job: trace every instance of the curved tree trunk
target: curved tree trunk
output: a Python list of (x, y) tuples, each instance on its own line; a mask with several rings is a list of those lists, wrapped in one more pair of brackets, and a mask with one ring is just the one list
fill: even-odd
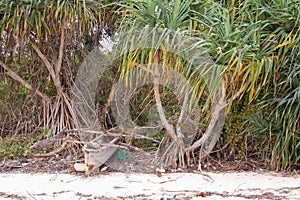
[(194, 152), (194, 150), (200, 147), (199, 156), (199, 161), (210, 153), (217, 142), (218, 140), (224, 124), (225, 118), (225, 111), (228, 104), (229, 103), (225, 101), (225, 96), (221, 85), (218, 90), (217, 98), (218, 98), (213, 110), (210, 121), (206, 130), (199, 140), (195, 141), (191, 146), (186, 149), (187, 154), (190, 154), (190, 152)]
[(166, 131), (167, 136), (163, 140), (160, 145), (158, 152), (160, 151), (160, 155), (156, 159), (160, 165), (162, 165), (165, 167), (172, 165), (177, 168), (178, 164), (181, 167), (185, 167), (186, 163), (190, 164), (190, 153), (193, 153), (195, 149), (200, 147), (199, 160), (210, 153), (213, 148), (218, 140), (222, 129), (225, 118), (225, 111), (228, 104), (225, 100), (225, 91), (221, 84), (219, 87), (215, 98), (214, 109), (211, 115), (211, 119), (205, 132), (200, 139), (194, 142), (191, 146), (187, 146), (184, 142), (184, 136), (181, 129), (181, 125), (183, 118), (188, 106), (188, 87), (185, 91), (183, 103), (180, 114), (175, 127), (173, 125), (169, 124), (165, 116), (163, 108), (160, 97), (159, 88), (160, 79), (159, 66), (159, 57), (158, 52), (155, 56), (154, 67), (154, 92), (157, 108), (161, 122)]
[[(180, 124), (182, 117), (183, 114), (180, 115), (176, 128), (167, 121), (161, 101), (159, 90), (160, 79), (159, 66), (159, 53), (156, 53), (155, 57), (154, 66), (154, 87), (153, 85), (155, 99), (158, 112), (161, 121), (164, 128), (165, 128), (167, 135), (171, 140), (171, 141), (166, 144), (164, 144), (168, 146), (164, 153), (159, 157), (155, 158), (157, 162), (165, 167), (172, 165), (176, 168), (177, 166), (177, 161), (179, 161), (179, 165), (184, 167), (185, 165), (184, 157), (185, 151), (185, 146), (183, 140), (183, 135), (181, 131)], [(158, 151), (160, 150), (159, 148)]]

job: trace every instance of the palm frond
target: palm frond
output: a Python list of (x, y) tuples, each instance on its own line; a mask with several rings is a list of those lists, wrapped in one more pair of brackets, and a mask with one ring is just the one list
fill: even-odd
[(61, 0), (57, 1), (18, 1), (4, 0), (0, 2), (0, 16), (3, 16), (0, 21), (1, 29), (1, 36), (5, 32), (10, 36), (14, 35), (15, 37), (23, 39), (24, 37), (28, 38), (30, 34), (35, 34), (36, 39), (45, 38), (52, 34), (53, 29), (58, 32), (60, 32), (60, 28), (66, 28), (61, 26), (65, 20), (65, 25), (73, 27), (82, 34), (90, 30), (100, 23), (100, 18), (102, 9), (102, 5), (97, 1), (86, 0), (70, 1), (65, 1)]

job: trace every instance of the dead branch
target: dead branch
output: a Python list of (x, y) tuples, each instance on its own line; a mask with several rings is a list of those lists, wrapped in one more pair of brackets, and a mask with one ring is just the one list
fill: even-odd
[(41, 51), (34, 43), (31, 43), (32, 46), (35, 51), (44, 63), (52, 78), (54, 80), (56, 75), (55, 74), (54, 68), (53, 67), (47, 58)]
[(45, 140), (39, 141), (38, 141), (31, 146), (30, 148), (33, 149), (40, 150), (44, 148), (46, 148), (54, 146), (54, 144), (58, 141), (62, 141), (64, 139), (64, 135), (66, 130), (66, 128), (63, 129), (57, 134), (52, 137)]
[(58, 58), (57, 65), (55, 69), (55, 75), (57, 79), (59, 76), (60, 70), (61, 72), (63, 57), (64, 51), (65, 35), (65, 29), (64, 25), (65, 21), (65, 17), (64, 17), (61, 22), (61, 27), (60, 32), (61, 30), (60, 38), (61, 36), (60, 40), (59, 53)]
[(35, 157), (51, 157), (56, 155), (66, 149), (68, 141), (71, 137), (71, 134), (67, 134), (67, 135), (65, 138), (64, 135), (66, 132), (66, 127), (59, 132), (59, 133), (48, 139), (36, 142), (36, 143), (29, 148), (34, 149), (40, 150), (44, 148), (46, 148), (53, 147), (58, 141), (62, 141), (62, 143), (60, 147), (48, 153), (33, 153), (29, 151), (28, 152), (29, 155)]
[(62, 147), (60, 147), (56, 149), (51, 152), (47, 153), (33, 153), (29, 151), (28, 152), (29, 155), (35, 157), (51, 157), (56, 155), (61, 152), (66, 148), (67, 144), (66, 140), (65, 142), (64, 140), (61, 146)]
[[(114, 128), (107, 130), (97, 131), (82, 129), (74, 129), (66, 131), (64, 132), (79, 132), (86, 133), (97, 134), (110, 136), (115, 137), (125, 137), (129, 136), (130, 133), (125, 134), (121, 133), (121, 130), (116, 128)], [(154, 139), (146, 136), (134, 133), (135, 138), (140, 139), (146, 139), (152, 142), (159, 143), (161, 142), (159, 141)]]
[(130, 145), (131, 146), (127, 145), (129, 144), (123, 143), (120, 142), (118, 147), (124, 149), (133, 149), (134, 151), (143, 152), (145, 151), (137, 147)]
[(49, 97), (45, 94), (44, 94), (37, 89), (32, 86), (19, 76), (5, 64), (1, 61), (0, 60), (0, 64), (4, 69), (5, 71), (6, 69), (6, 74), (10, 76), (13, 79), (19, 82), (20, 83), (26, 88), (31, 91), (35, 94), (41, 97), (41, 98), (46, 100), (49, 101)]
[[(101, 146), (116, 147), (123, 149), (131, 149), (135, 151), (144, 151), (137, 147), (123, 143), (119, 142), (118, 144), (114, 144), (119, 140), (119, 137), (124, 137), (129, 135), (118, 133), (119, 129), (115, 129), (99, 131), (85, 130), (78, 129), (68, 130), (64, 127), (59, 133), (48, 139), (36, 142), (36, 143), (29, 148), (39, 150), (46, 148), (53, 147), (57, 142), (61, 141), (62, 143), (61, 147), (58, 148), (48, 153), (36, 153), (28, 152), (29, 155), (35, 157), (49, 157), (54, 156), (66, 149), (67, 145), (67, 143), (88, 144), (93, 144), (93, 146), (97, 146), (100, 148)], [(96, 134), (100, 134), (101, 136), (105, 135), (115, 137), (113, 140), (108, 143), (102, 143), (98, 144), (97, 141), (98, 136), (92, 141), (88, 142), (71, 139), (71, 135), (73, 135), (69, 133), (73, 133), (76, 132), (89, 133)], [(147, 139), (153, 142), (159, 143), (161, 141), (158, 141), (152, 138), (150, 138), (146, 136), (135, 134), (137, 138)], [(95, 151), (99, 151), (96, 148)], [(90, 149), (89, 151), (94, 151)], [(67, 136), (64, 135), (67, 133)]]

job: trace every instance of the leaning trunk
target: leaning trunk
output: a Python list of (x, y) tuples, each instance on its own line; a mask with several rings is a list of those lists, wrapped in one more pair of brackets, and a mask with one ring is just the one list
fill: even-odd
[[(159, 90), (160, 77), (159, 68), (159, 53), (156, 53), (155, 57), (154, 66), (154, 92), (156, 104), (159, 116), (163, 126), (165, 128), (166, 132), (166, 136), (162, 141), (156, 157), (156, 161), (160, 164), (164, 166), (164, 167), (173, 165), (176, 169), (177, 165), (177, 161), (179, 161), (179, 166), (185, 166), (184, 156), (185, 150), (185, 146), (183, 140), (183, 134), (181, 133), (181, 129), (179, 124), (177, 124), (176, 128), (168, 122), (164, 113), (163, 107), (161, 101)], [(158, 152), (163, 152), (162, 154)]]

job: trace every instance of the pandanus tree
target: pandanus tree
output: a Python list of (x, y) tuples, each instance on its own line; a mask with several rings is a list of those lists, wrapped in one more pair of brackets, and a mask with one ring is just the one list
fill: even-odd
[(249, 125), (246, 132), (256, 140), (260, 140), (254, 144), (259, 144), (261, 150), (260, 154), (264, 160), (269, 160), (272, 167), (277, 170), (284, 169), (291, 169), (298, 165), (300, 156), (299, 113), (299, 51), (300, 45), (299, 41), (300, 35), (299, 29), (300, 23), (299, 1), (286, 1), (259, 1), (254, 4), (259, 12), (260, 20), (264, 21), (264, 26), (262, 27), (261, 36), (263, 40), (261, 45), (262, 49), (267, 49), (273, 57), (273, 62), (275, 73), (270, 81), (272, 87), (264, 88), (264, 96), (259, 99), (258, 107), (260, 111), (253, 116), (249, 116), (247, 121)]
[[(282, 126), (284, 131), (279, 133), (264, 131), (269, 129), (260, 130), (266, 135), (267, 143), (273, 145), (271, 140), (276, 139), (271, 157), (274, 163), (278, 165), (278, 159), (287, 164), (299, 159), (299, 41), (299, 1), (280, 0), (268, 1), (234, 1), (216, 1), (144, 0), (130, 1), (116, 3), (122, 7), (115, 13), (122, 13), (117, 48), (116, 64), (120, 60), (119, 71), (120, 84), (112, 87), (116, 97), (112, 110), (117, 121), (126, 133), (126, 131), (133, 133), (137, 130), (142, 131), (127, 119), (129, 111), (122, 107), (124, 98), (130, 101), (130, 94), (139, 96), (139, 85), (135, 85), (136, 93), (130, 87), (136, 82), (142, 82), (150, 88), (149, 93), (145, 98), (144, 103), (152, 94), (154, 106), (148, 108), (150, 119), (160, 120), (164, 135), (157, 152), (157, 160), (165, 166), (174, 165), (184, 166), (191, 161), (189, 157), (198, 151), (200, 160), (211, 151), (221, 134), (222, 124), (234, 101), (246, 96), (251, 104), (264, 93), (273, 98), (271, 106), (276, 108), (269, 118), (276, 119)], [(102, 8), (98, 1), (77, 0), (71, 1), (18, 1), (2, 0), (0, 4), (0, 17), (2, 50), (0, 64), (6, 74), (42, 100), (44, 106), (42, 119), (45, 128), (53, 128), (56, 123), (58, 132), (65, 127), (71, 129), (80, 125), (70, 102), (70, 89), (76, 69), (68, 66), (68, 57), (73, 54), (77, 46), (84, 46), (91, 41), (98, 41), (98, 38), (88, 39), (94, 36), (100, 36), (99, 32), (104, 26)], [(46, 89), (29, 78), (25, 77), (17, 73), (21, 58), (30, 60), (34, 58), (35, 62), (43, 68), (50, 84), (54, 89), (50, 95)], [(167, 108), (168, 102), (163, 96), (179, 104), (180, 109), (172, 103), (171, 109)], [(174, 89), (176, 95), (171, 95), (170, 89)], [(84, 90), (90, 86), (83, 86)], [(269, 107), (264, 105), (260, 109)], [(89, 109), (94, 107), (87, 105)]]
[[(257, 98), (261, 100), (256, 108), (266, 114), (264, 119), (273, 118), (267, 126), (257, 126), (256, 132), (248, 131), (257, 136), (263, 132), (267, 139), (263, 143), (269, 147), (264, 150), (272, 153), (265, 154), (271, 157), (271, 166), (278, 169), (281, 167), (286, 168), (299, 159), (299, 136), (297, 133), (299, 110), (294, 103), (297, 102), (297, 79), (295, 73), (298, 69), (297, 64), (299, 45), (299, 1), (244, 1), (238, 2), (232, 1), (226, 5), (208, 1), (206, 5), (210, 5), (210, 10), (205, 5), (202, 9), (198, 7), (200, 15), (196, 20), (201, 24), (199, 28), (202, 30), (203, 37), (209, 39), (212, 49), (219, 49), (213, 52), (214, 60), (225, 67), (224, 74), (224, 83), (227, 93), (227, 99), (233, 99), (237, 95), (240, 99), (246, 94), (250, 104)], [(274, 130), (278, 125), (283, 128), (279, 131), (271, 131), (273, 126)], [(286, 93), (282, 94), (282, 88), (284, 84), (285, 89), (290, 88), (290, 90), (285, 90)], [(266, 94), (263, 102), (261, 97)], [(230, 111), (230, 103), (227, 111)]]
[[(0, 2), (0, 15), (1, 39), (4, 51), (0, 63), (6, 74), (19, 83), (31, 93), (39, 97), (44, 106), (39, 113), (43, 113), (39, 124), (44, 126), (45, 129), (52, 129), (56, 124), (56, 131), (60, 131), (65, 127), (72, 130), (76, 125), (76, 120), (70, 104), (69, 89), (72, 84), (72, 78), (76, 70), (75, 66), (71, 66), (68, 60), (78, 51), (78, 47), (87, 45), (88, 39), (97, 33), (99, 36), (104, 23), (101, 18), (103, 15), (101, 6), (98, 1), (81, 0), (73, 1), (66, 0), (52, 1), (39, 1), (31, 0), (17, 1), (5, 0)], [(48, 77), (48, 83), (34, 84), (32, 78), (25, 78), (18, 74), (18, 67), (23, 60), (30, 60), (41, 67), (44, 72), (43, 76)], [(47, 85), (52, 87), (52, 92), (47, 91)], [(32, 67), (29, 64), (28, 68)]]
[[(152, 76), (152, 88), (149, 94), (154, 96), (154, 103), (158, 121), (160, 121), (165, 133), (164, 137), (160, 144), (156, 158), (159, 163), (165, 166), (185, 166), (190, 160), (190, 148), (199, 125), (194, 123), (200, 118), (200, 108), (197, 103), (201, 98), (201, 93), (209, 88), (211, 93), (205, 95), (212, 101), (206, 100), (206, 107), (213, 102), (220, 105), (214, 106), (212, 117), (210, 121), (209, 127), (202, 137), (197, 143), (202, 146), (201, 156), (207, 154), (212, 148), (217, 140), (220, 131), (216, 129), (220, 114), (225, 107), (223, 104), (224, 99), (218, 83), (211, 83), (215, 80), (220, 80), (216, 71), (220, 70), (220, 67), (213, 68), (213, 63), (207, 56), (208, 52), (203, 48), (205, 44), (203, 40), (192, 37), (198, 32), (194, 29), (190, 13), (190, 9), (192, 1), (129, 1), (124, 5), (125, 18), (121, 24), (121, 48), (126, 47), (121, 58), (122, 64), (120, 67), (121, 78), (124, 78), (130, 87), (130, 82), (141, 81), (149, 85), (148, 75)], [(162, 97), (163, 92), (161, 86), (169, 87), (177, 98), (177, 102), (180, 106), (180, 111), (175, 112), (171, 122), (163, 106)], [(214, 86), (208, 87), (203, 83), (209, 79), (208, 84)], [(135, 37), (129, 38), (125, 36), (131, 34)], [(135, 73), (128, 73), (135, 69)], [(132, 130), (136, 130), (133, 124)], [(219, 96), (216, 95), (217, 91)]]
[[(122, 25), (122, 32), (131, 33), (146, 26), (155, 27), (159, 33), (158, 40), (153, 40), (156, 44), (150, 44), (151, 48), (133, 50), (122, 57), (123, 63), (120, 70), (123, 74), (135, 67), (145, 64), (151, 66), (146, 70), (140, 70), (139, 77), (143, 77), (146, 73), (153, 73), (154, 77), (153, 93), (159, 116), (166, 133), (167, 141), (162, 143), (164, 151), (158, 159), (166, 165), (177, 164), (184, 166), (193, 152), (199, 150), (200, 159), (211, 151), (218, 138), (222, 128), (222, 119), (226, 110), (230, 113), (230, 107), (234, 100), (242, 98), (246, 93), (251, 103), (263, 91), (267, 89), (274, 83), (278, 69), (284, 64), (285, 50), (290, 44), (290, 36), (280, 29), (276, 29), (274, 23), (268, 19), (268, 11), (263, 9), (265, 5), (260, 2), (244, 1), (224, 3), (216, 1), (153, 1), (142, 0), (138, 1), (127, 1), (124, 7), (124, 19)], [(160, 99), (159, 80), (160, 76), (156, 69), (159, 64), (163, 65), (167, 64), (173, 69), (183, 74), (188, 81), (192, 89), (192, 98), (187, 101), (182, 100), (181, 109), (191, 102), (198, 104), (204, 103), (201, 110), (207, 114), (206, 128), (198, 131), (192, 143), (185, 143), (180, 127), (181, 119), (179, 114), (175, 126), (167, 121)], [(194, 52), (193, 56), (203, 57), (203, 52), (211, 57), (203, 62), (211, 63), (208, 68), (190, 61), (185, 57), (168, 50), (168, 46), (175, 44), (179, 46), (184, 46), (181, 50), (187, 52), (194, 47), (203, 49), (202, 54)], [(141, 31), (137, 40), (150, 42), (149, 38), (155, 38), (155, 34)], [(220, 84), (204, 80), (207, 75), (211, 76), (213, 73), (220, 80)], [(183, 35), (193, 39), (191, 44), (186, 39), (174, 40), (174, 35)], [(128, 40), (127, 46), (135, 44), (133, 40)], [(173, 35), (169, 36), (170, 40), (166, 39), (171, 31)], [(214, 78), (209, 80), (218, 80)]]

